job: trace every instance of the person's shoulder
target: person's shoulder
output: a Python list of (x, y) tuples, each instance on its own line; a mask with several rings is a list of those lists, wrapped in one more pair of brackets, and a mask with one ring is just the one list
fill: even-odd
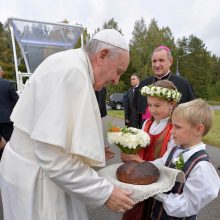
[(169, 80), (174, 82), (185, 83), (183, 84), (188, 83), (188, 80), (185, 78), (181, 76), (178, 76), (172, 73), (171, 74), (171, 75), (169, 79), (171, 79)]
[(2, 78), (0, 78), (0, 83), (6, 85), (10, 86), (10, 81), (6, 79)]
[(150, 76), (141, 81), (138, 87), (140, 88), (144, 86), (146, 86), (153, 83), (153, 76)]
[(127, 92), (130, 93), (128, 92), (133, 92), (133, 87), (130, 87)]

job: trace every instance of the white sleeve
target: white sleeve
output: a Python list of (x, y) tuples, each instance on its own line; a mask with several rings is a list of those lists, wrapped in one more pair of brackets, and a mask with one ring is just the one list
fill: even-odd
[(111, 194), (113, 190), (113, 185), (103, 178), (98, 176), (97, 172), (88, 165), (83, 162), (83, 158), (79, 156), (67, 153), (59, 147), (36, 141), (34, 145), (34, 151), (39, 164), (45, 172), (49, 178), (63, 189), (63, 190), (87, 204), (95, 206), (100, 206), (104, 204)]
[(194, 167), (185, 183), (183, 190), (183, 193), (179, 194), (172, 194), (174, 193), (166, 194), (159, 194), (154, 198), (162, 202), (163, 202), (164, 208), (167, 214), (172, 216), (179, 217), (185, 217), (197, 214), (201, 209), (211, 201), (218, 196), (220, 185), (220, 180), (216, 172), (214, 167), (212, 166), (210, 162), (205, 161), (201, 161)]
[(169, 140), (169, 141), (167, 145), (167, 151), (169, 151), (170, 153), (171, 149), (172, 149), (176, 146), (177, 146), (174, 141), (172, 133)]

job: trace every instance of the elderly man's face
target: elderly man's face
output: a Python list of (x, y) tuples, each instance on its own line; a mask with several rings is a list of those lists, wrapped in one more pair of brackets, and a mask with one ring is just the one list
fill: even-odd
[(160, 77), (161, 77), (168, 73), (172, 64), (172, 59), (169, 59), (167, 52), (168, 51), (162, 50), (160, 51), (154, 52), (153, 56), (152, 57), (152, 69), (154, 73), (155, 76)]
[(101, 89), (109, 84), (117, 84), (121, 76), (126, 70), (129, 64), (129, 52), (125, 51), (123, 51), (117, 56), (112, 58), (107, 56), (104, 59), (101, 66), (100, 66), (98, 74), (95, 74), (95, 83), (94, 88), (96, 91), (101, 90)]

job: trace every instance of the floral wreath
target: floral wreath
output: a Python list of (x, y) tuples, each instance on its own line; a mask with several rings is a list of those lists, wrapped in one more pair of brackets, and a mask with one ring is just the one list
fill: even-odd
[(176, 89), (175, 90), (161, 87), (157, 86), (155, 86), (151, 84), (152, 85), (142, 87), (141, 90), (141, 95), (144, 96), (155, 96), (169, 101), (173, 100), (177, 102), (179, 102), (179, 101), (181, 97), (181, 93)]

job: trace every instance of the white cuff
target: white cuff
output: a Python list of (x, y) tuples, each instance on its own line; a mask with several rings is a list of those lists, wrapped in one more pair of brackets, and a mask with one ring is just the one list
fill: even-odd
[(155, 199), (163, 203), (168, 196), (169, 195), (162, 193), (160, 193), (156, 195), (155, 194), (154, 199)]

